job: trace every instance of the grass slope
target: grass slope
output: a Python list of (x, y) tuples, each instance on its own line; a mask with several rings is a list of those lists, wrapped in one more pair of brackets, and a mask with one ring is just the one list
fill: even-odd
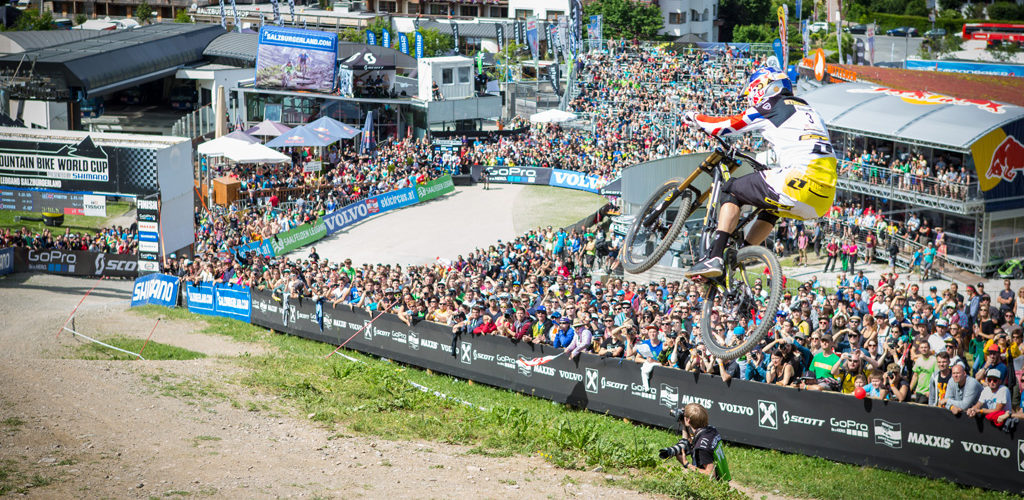
[[(249, 369), (239, 383), (261, 392), (280, 397), (294, 414), (304, 415), (331, 428), (344, 425), (346, 431), (392, 439), (420, 439), (471, 446), (474, 453), (493, 456), (540, 455), (559, 467), (578, 469), (601, 467), (611, 478), (608, 482), (643, 491), (662, 493), (678, 498), (739, 498), (743, 495), (726, 485), (712, 482), (699, 475), (682, 472), (674, 461), (657, 459), (657, 449), (676, 443), (677, 432), (638, 425), (614, 417), (572, 408), (545, 400), (427, 372), (350, 351), (344, 353), (365, 363), (356, 363), (339, 356), (324, 360), (333, 346), (286, 335), (273, 334), (264, 329), (233, 320), (193, 315), (183, 310), (148, 306), (134, 309), (141, 314), (207, 322), (206, 333), (226, 335), (238, 341), (256, 342), (272, 347), (269, 354), (242, 357), (236, 361)], [(740, 445), (729, 445), (726, 452), (735, 482), (764, 491), (778, 490), (782, 495), (832, 499), (894, 498), (1010, 498), (1006, 494), (959, 486), (949, 482)], [(476, 406), (438, 398), (412, 387), (409, 380)]]
[[(152, 341), (146, 343), (145, 339), (125, 337), (98, 338), (104, 343), (132, 352), (139, 353), (147, 360), (187, 360), (205, 358), (206, 354), (170, 345)], [(139, 358), (122, 352), (114, 350), (98, 344), (86, 341), (83, 345), (78, 346), (76, 354), (79, 359), (96, 360), (135, 360)]]
[(591, 214), (604, 205), (606, 201), (604, 197), (589, 192), (548, 186), (525, 186), (514, 201), (512, 209), (514, 214), (513, 225), (516, 234), (521, 234), (540, 226), (564, 227), (575, 223), (584, 217)]

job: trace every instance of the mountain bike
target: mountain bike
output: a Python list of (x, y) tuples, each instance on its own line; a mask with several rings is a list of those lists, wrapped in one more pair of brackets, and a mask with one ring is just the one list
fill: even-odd
[[(729, 360), (737, 358), (753, 349), (773, 325), (782, 294), (783, 269), (774, 253), (762, 246), (744, 246), (743, 236), (747, 227), (756, 219), (762, 209), (756, 208), (742, 216), (725, 249), (723, 275), (713, 279), (700, 279), (707, 284), (700, 324), (700, 333), (708, 351), (718, 358)], [(651, 268), (676, 240), (686, 220), (701, 206), (706, 206), (699, 238), (699, 252), (707, 253), (716, 232), (722, 187), (744, 160), (757, 171), (768, 170), (765, 166), (717, 136), (707, 134), (719, 143), (694, 172), (684, 179), (677, 177), (666, 182), (652, 194), (636, 216), (627, 233), (620, 253), (624, 269), (631, 273), (639, 273)], [(709, 189), (701, 193), (692, 183), (702, 172), (711, 175), (713, 180)]]

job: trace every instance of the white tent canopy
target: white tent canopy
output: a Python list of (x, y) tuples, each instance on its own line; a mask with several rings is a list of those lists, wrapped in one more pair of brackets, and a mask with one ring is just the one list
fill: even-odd
[(291, 161), (291, 157), (260, 144), (251, 144), (235, 138), (222, 137), (217, 139), (200, 144), (197, 149), (200, 154), (210, 157), (222, 157), (237, 163), (286, 163)]
[(563, 111), (556, 109), (551, 109), (531, 115), (530, 120), (531, 123), (560, 123), (574, 120), (578, 117), (570, 112)]

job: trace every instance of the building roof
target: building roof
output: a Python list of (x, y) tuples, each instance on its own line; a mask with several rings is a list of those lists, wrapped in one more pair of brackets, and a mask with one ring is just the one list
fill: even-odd
[(919, 91), (906, 91), (862, 83), (841, 83), (823, 86), (801, 95), (818, 111), (830, 129), (962, 152), (969, 152), (970, 145), (993, 130), (1024, 118), (1024, 107), (979, 99), (966, 99)]
[(14, 54), (0, 56), (0, 68), (12, 70), (23, 62), (34, 75), (44, 76), (69, 89), (81, 90), (89, 97), (103, 95), (171, 74), (184, 65), (202, 61), (204, 47), (225, 31), (221, 26), (209, 24), (159, 23), (134, 29), (113, 31), (93, 37)]
[(102, 32), (89, 30), (48, 30), (44, 31), (8, 31), (0, 32), (0, 53), (4, 54), (11, 53), (17, 53), (60, 45), (91, 38), (102, 35)]
[(839, 65), (844, 68), (857, 73), (858, 79), (873, 82), (887, 87), (908, 90), (921, 90), (964, 98), (977, 98), (1024, 106), (1024, 81), (1019, 77), (940, 72), (881, 67)]
[[(258, 33), (241, 33), (231, 32), (222, 34), (209, 43), (202, 54), (214, 61), (240, 66), (255, 67), (258, 45)], [(372, 53), (375, 58), (383, 66), (406, 68), (416, 68), (416, 62), (414, 57), (404, 54), (395, 49), (358, 43), (338, 41), (338, 61), (344, 61), (355, 54)]]

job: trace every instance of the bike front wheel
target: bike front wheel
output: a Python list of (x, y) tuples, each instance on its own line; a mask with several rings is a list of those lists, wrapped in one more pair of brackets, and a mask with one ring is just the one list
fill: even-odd
[[(774, 325), (783, 289), (783, 276), (781, 266), (776, 256), (763, 246), (748, 246), (736, 252), (735, 261), (726, 263), (726, 275), (710, 284), (704, 301), (700, 324), (701, 336), (708, 351), (720, 359), (731, 360), (739, 357), (753, 349)], [(759, 280), (762, 293), (755, 291)]]
[(695, 208), (695, 193), (688, 189), (678, 192), (683, 180), (676, 178), (665, 182), (645, 203), (628, 230), (621, 252), (621, 260), (625, 271), (634, 274), (646, 271), (659, 261), (679, 235), (687, 218), (692, 214)]

